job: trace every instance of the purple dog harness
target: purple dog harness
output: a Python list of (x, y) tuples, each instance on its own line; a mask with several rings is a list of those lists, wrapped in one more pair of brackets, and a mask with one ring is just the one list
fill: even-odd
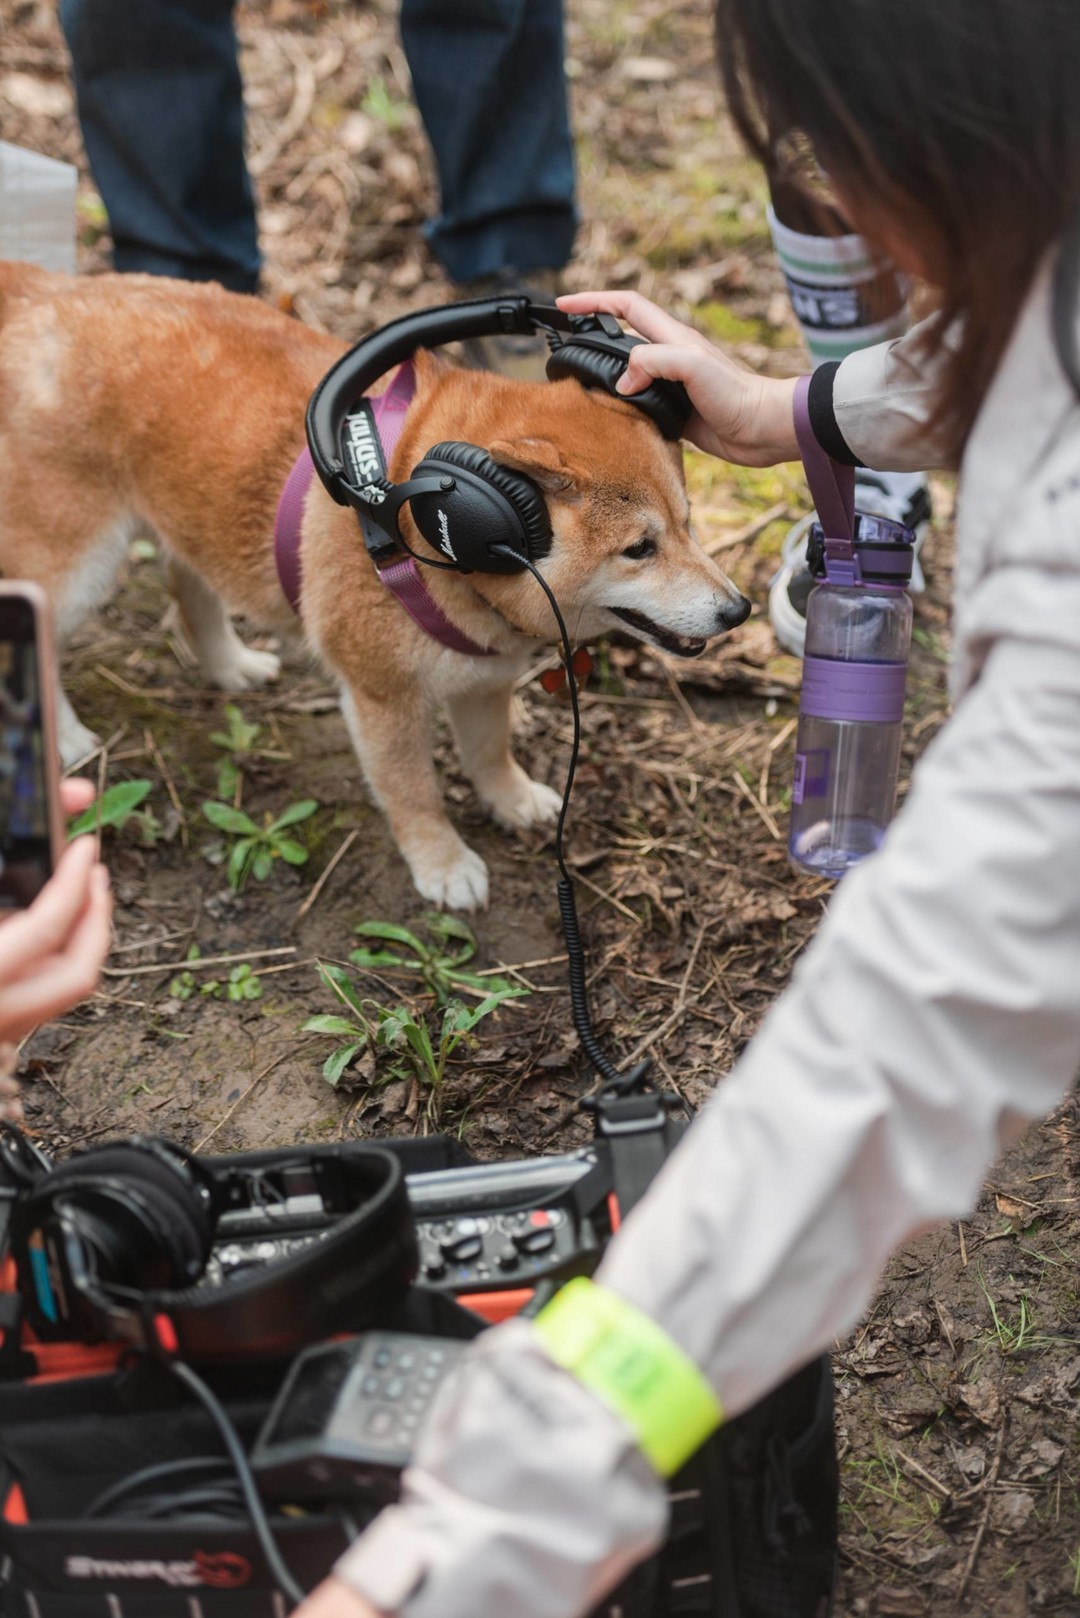
[[(418, 626), (432, 639), (449, 649), (470, 656), (497, 656), (493, 649), (478, 645), (453, 624), (430, 594), (413, 557), (409, 555), (378, 570), (378, 576)], [(300, 614), (301, 586), (300, 540), (304, 503), (315, 472), (309, 449), (305, 446), (289, 473), (277, 507), (274, 535), (275, 559), (282, 590), (296, 614)], [(387, 390), (373, 401), (372, 410), (387, 467), (399, 439), (406, 414), (415, 394), (415, 373), (410, 361), (401, 365)]]

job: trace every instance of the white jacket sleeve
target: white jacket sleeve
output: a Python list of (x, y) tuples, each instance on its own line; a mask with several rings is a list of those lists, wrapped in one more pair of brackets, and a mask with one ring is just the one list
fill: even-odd
[(948, 467), (952, 462), (941, 433), (930, 425), (940, 393), (940, 355), (926, 353), (927, 321), (913, 327), (903, 338), (855, 352), (841, 362), (833, 380), (832, 403), (835, 423), (847, 447), (865, 466), (881, 470), (912, 471)]
[[(844, 880), (817, 937), (763, 1028), (610, 1248), (598, 1278), (658, 1321), (708, 1375), (729, 1413), (738, 1412), (850, 1326), (867, 1303), (889, 1251), (925, 1223), (968, 1211), (989, 1163), (1024, 1123), (1050, 1109), (1069, 1086), (1080, 1057), (1080, 598), (1080, 584), (1032, 568), (1021, 594), (1050, 604), (1057, 640), (997, 637), (975, 686), (920, 765), (912, 792), (879, 854)], [(338, 1566), (375, 1604), (419, 1618), (564, 1618), (588, 1610), (599, 1590), (663, 1533), (662, 1490), (611, 1415), (545, 1358), (530, 1328), (520, 1323), (488, 1335), (424, 1436), (402, 1505), (385, 1514)]]

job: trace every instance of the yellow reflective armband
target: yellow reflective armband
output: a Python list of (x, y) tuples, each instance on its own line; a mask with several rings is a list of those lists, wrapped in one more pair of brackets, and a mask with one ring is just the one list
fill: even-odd
[(569, 1282), (535, 1319), (534, 1325), (552, 1359), (590, 1390), (630, 1428), (644, 1454), (663, 1478), (673, 1475), (723, 1421), (723, 1409), (711, 1387), (694, 1364), (652, 1319), (612, 1292), (582, 1277)]

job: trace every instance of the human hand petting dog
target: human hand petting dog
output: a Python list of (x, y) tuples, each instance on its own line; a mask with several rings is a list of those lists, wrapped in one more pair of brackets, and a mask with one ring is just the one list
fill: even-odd
[[(66, 847), (53, 874), (32, 905), (0, 922), (0, 1075), (0, 1120), (16, 1121), (22, 1117), (18, 1086), (11, 1074), (15, 1059), (15, 1044), (39, 1024), (68, 1009), (93, 991), (111, 943), (111, 903), (108, 873), (98, 859), (96, 838), (80, 837)], [(88, 781), (72, 780), (61, 783), (61, 802), (66, 814), (82, 812), (94, 799), (94, 788)]]
[(695, 408), (683, 435), (703, 451), (739, 464), (760, 467), (799, 457), (793, 422), (794, 379), (780, 380), (761, 377), (737, 363), (694, 328), (677, 320), (636, 291), (581, 292), (557, 298), (558, 306), (570, 314), (609, 313), (627, 322), (647, 343), (635, 349), (616, 390), (626, 396), (645, 390), (656, 378), (684, 383)]

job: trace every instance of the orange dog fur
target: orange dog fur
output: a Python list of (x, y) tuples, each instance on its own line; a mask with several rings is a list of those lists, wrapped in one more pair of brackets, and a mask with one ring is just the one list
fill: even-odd
[[(209, 286), (134, 275), (73, 279), (14, 264), (0, 264), (0, 569), (6, 577), (38, 581), (51, 599), (60, 648), (88, 613), (108, 600), (133, 534), (148, 527), (167, 550), (169, 583), (206, 677), (227, 690), (242, 690), (276, 678), (278, 659), (244, 646), (227, 615), (232, 610), (275, 632), (296, 632), (296, 620), (280, 589), (272, 547), (278, 494), (303, 443), (308, 396), (344, 347), (257, 300)], [(335, 504), (315, 479), (305, 505), (301, 544), (303, 632), (341, 687), (343, 712), (366, 777), (423, 897), (438, 905), (472, 909), (488, 902), (488, 871), (447, 819), (432, 758), (430, 724), (437, 703), (447, 710), (464, 766), (480, 797), (501, 823), (519, 828), (553, 819), (559, 800), (552, 788), (531, 780), (510, 751), (511, 693), (532, 654), (557, 638), (548, 602), (532, 577), (425, 571), (425, 583), (445, 614), (471, 639), (499, 654), (481, 659), (449, 650), (425, 635), (379, 581), (364, 548), (355, 514)], [(537, 384), (460, 371), (424, 353), (417, 355), (417, 390), (389, 470), (399, 481), (440, 440), (470, 441), (540, 485), (555, 536), (542, 568), (575, 638), (589, 639), (628, 625), (640, 638), (690, 653), (745, 616), (749, 606), (692, 537), (680, 453), (631, 405), (570, 381)], [(69, 763), (95, 745), (61, 690), (58, 707), (61, 752)], [(402, 520), (410, 545), (423, 556), (433, 554), (405, 510)]]

